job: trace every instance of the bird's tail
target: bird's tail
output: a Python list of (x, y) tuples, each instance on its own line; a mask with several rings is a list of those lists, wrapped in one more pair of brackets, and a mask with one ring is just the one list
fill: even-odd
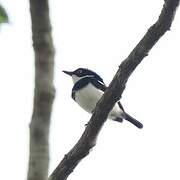
[(137, 127), (141, 129), (142, 127), (143, 129), (143, 124), (137, 120), (132, 117), (128, 114), (124, 112), (124, 119), (130, 122)]

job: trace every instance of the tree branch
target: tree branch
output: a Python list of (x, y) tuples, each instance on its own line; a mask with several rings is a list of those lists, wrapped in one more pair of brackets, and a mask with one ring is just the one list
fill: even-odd
[(55, 90), (53, 85), (54, 65), (54, 54), (55, 54), (51, 32), (51, 27), (50, 23), (49, 14), (48, 0), (30, 0), (30, 8), (32, 24), (32, 31), (33, 45), (35, 53), (35, 81), (34, 100), (33, 113), (30, 125), (30, 155), (29, 159), (28, 180), (45, 180), (48, 178), (49, 156), (49, 135), (50, 117), (52, 108), (52, 104), (54, 99), (55, 94)]
[(98, 103), (97, 102), (96, 108), (83, 134), (75, 146), (68, 152), (49, 178), (49, 180), (63, 180), (67, 179), (67, 178), (77, 165), (85, 156), (89, 154), (89, 150), (95, 146), (96, 140), (101, 129), (103, 125), (107, 118), (108, 114), (116, 102), (120, 99), (123, 92), (125, 88), (126, 83), (130, 75), (141, 62), (155, 44), (167, 30), (169, 30), (175, 14), (177, 8), (179, 4), (179, 0), (165, 0), (161, 13), (158, 20), (155, 24), (151, 26), (147, 32), (141, 40), (126, 59), (121, 63), (117, 72), (105, 93)]

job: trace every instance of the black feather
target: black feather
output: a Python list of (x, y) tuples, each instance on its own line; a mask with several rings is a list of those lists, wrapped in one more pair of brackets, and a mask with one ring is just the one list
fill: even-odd
[(124, 112), (124, 119), (130, 122), (137, 127), (141, 129), (142, 127), (143, 129), (143, 124), (137, 120), (132, 117), (128, 114)]
[(72, 93), (71, 96), (75, 101), (75, 95), (76, 91), (77, 91), (83, 88), (89, 84), (90, 83), (91, 83), (98, 89), (102, 90), (104, 92), (106, 89), (107, 88), (103, 82), (98, 80), (94, 77), (86, 77), (81, 79), (75, 83), (72, 89)]
[(85, 77), (87, 78), (83, 78), (76, 82), (73, 87), (72, 90), (71, 98), (72, 97), (75, 101), (75, 95), (76, 91), (77, 91), (84, 87), (88, 85), (89, 81), (89, 77)]
[[(98, 89), (99, 89), (104, 92), (107, 88), (102, 79), (101, 78), (93, 77), (85, 77), (81, 79), (75, 83), (72, 89), (72, 93), (71, 96), (75, 101), (75, 97), (76, 91), (77, 91), (85, 87), (90, 83), (96, 87)], [(125, 112), (123, 107), (121, 103), (119, 102), (121, 101), (117, 102), (120, 108), (124, 113), (123, 118), (130, 122), (134, 125), (139, 128), (143, 128), (143, 124), (138, 121)], [(117, 117), (115, 120), (116, 121), (121, 122), (124, 120), (120, 117)]]
[(104, 92), (107, 88), (104, 83), (101, 82), (96, 80), (95, 78), (90, 78), (90, 83), (91, 83), (98, 89), (102, 90)]
[(102, 82), (103, 83), (104, 83), (102, 78), (95, 72), (91, 70), (83, 68), (79, 68), (72, 73), (76, 75), (79, 77), (91, 76), (95, 78), (97, 80)]
[(117, 118), (112, 120), (119, 122), (123, 122), (123, 119), (119, 117), (117, 117)]
[(120, 110), (121, 108), (124, 113), (124, 109), (121, 103), (120, 102), (119, 100), (118, 102), (117, 102), (120, 108)]

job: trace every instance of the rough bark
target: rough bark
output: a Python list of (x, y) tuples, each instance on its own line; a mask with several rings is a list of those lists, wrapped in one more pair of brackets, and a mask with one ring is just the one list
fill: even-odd
[(49, 156), (49, 133), (50, 119), (52, 107), (53, 102), (55, 94), (55, 90), (53, 85), (54, 63), (54, 54), (55, 54), (51, 32), (51, 26), (49, 17), (49, 13), (48, 0), (30, 0), (30, 7), (32, 26), (32, 32), (33, 46), (35, 54), (35, 78), (34, 101), (33, 112), (31, 121), (30, 126), (30, 149), (29, 164), (28, 175), (27, 180), (45, 180), (48, 178)]
[(175, 14), (177, 8), (179, 4), (179, 0), (166, 0), (164, 3), (163, 8), (160, 15), (158, 20), (155, 24), (151, 26), (147, 32), (141, 40), (126, 59), (122, 62), (116, 74), (113, 79), (108, 88), (101, 99), (98, 103), (94, 112), (84, 132), (79, 140), (75, 146), (65, 155), (63, 159), (54, 171), (49, 178), (49, 180), (63, 180), (67, 179), (67, 178), (77, 165), (85, 156), (89, 154), (89, 150), (95, 146), (96, 140), (101, 129), (103, 125), (107, 118), (108, 114), (116, 102), (120, 99), (123, 92), (125, 88), (126, 83), (129, 77), (136, 67), (140, 64), (144, 57), (148, 55), (148, 53), (155, 44), (161, 37), (165, 32), (169, 30)]

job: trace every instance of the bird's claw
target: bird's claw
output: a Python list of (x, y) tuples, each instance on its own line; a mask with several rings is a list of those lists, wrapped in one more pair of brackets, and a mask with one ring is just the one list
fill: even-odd
[(88, 121), (84, 126), (87, 127), (89, 123)]

